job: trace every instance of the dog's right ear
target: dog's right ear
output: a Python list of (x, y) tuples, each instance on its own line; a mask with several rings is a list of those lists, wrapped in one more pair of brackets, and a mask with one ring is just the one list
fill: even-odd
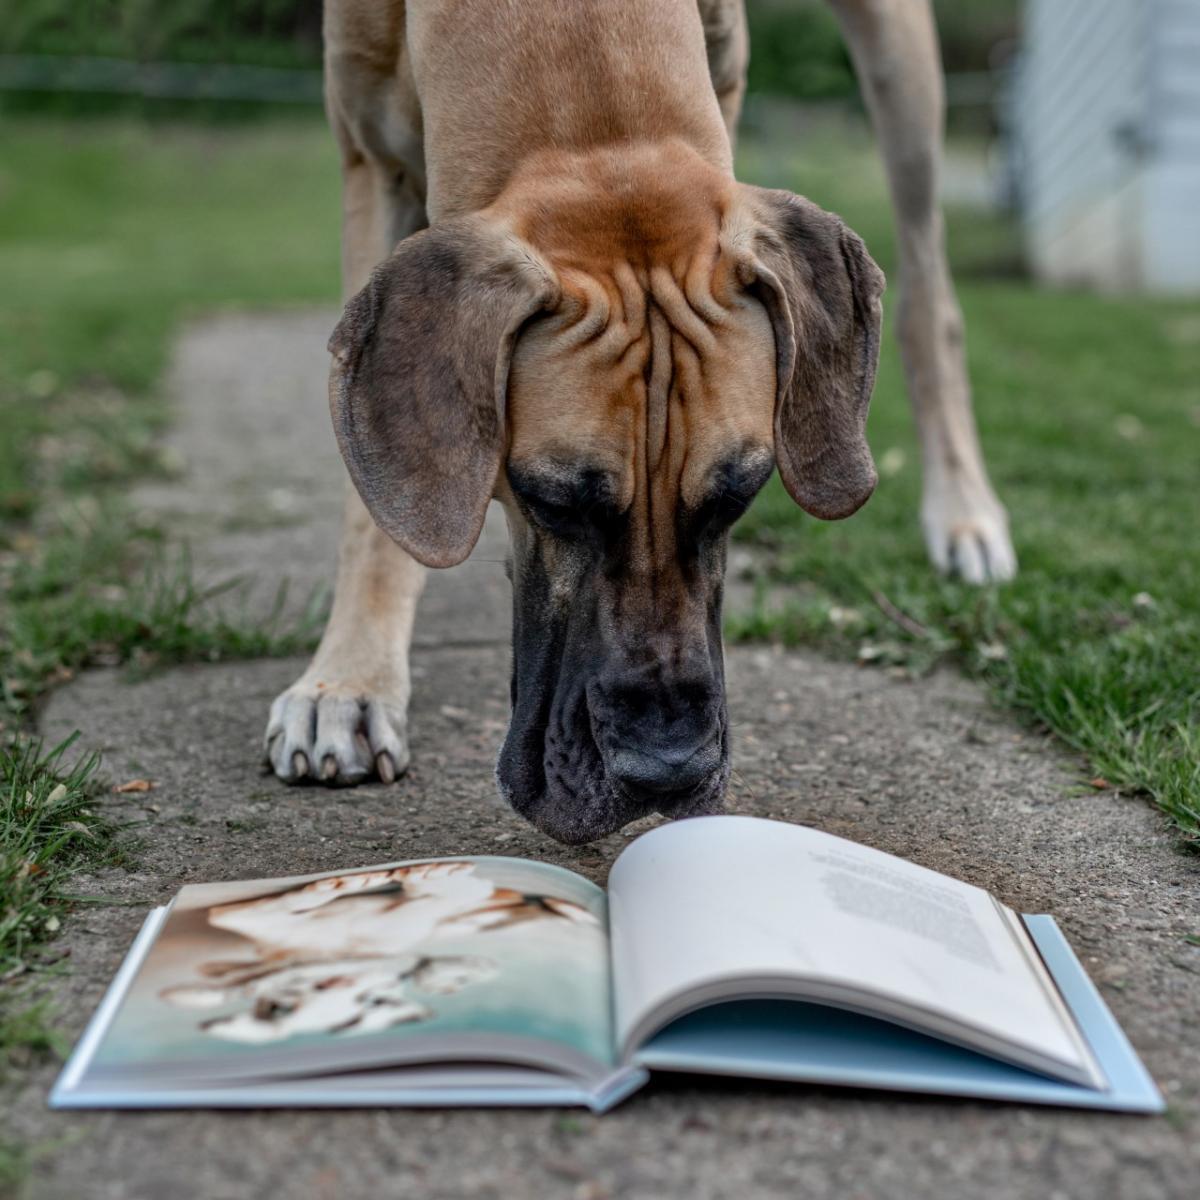
[(367, 286), (349, 301), (328, 345), (333, 357), (329, 398), (337, 442), (354, 484), (377, 525), (417, 560), (431, 567), (451, 566), (466, 558), (478, 538), (500, 467), (505, 438), (504, 409), (513, 346), (521, 328), (533, 315), (554, 305), (560, 291), (548, 267), (529, 245), (490, 219), (474, 215), (450, 220), (406, 238), (374, 272)]

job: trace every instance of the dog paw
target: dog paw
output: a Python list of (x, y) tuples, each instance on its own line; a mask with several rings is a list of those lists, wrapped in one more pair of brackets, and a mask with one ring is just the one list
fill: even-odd
[(264, 742), (264, 761), (283, 782), (292, 783), (310, 780), (332, 786), (351, 786), (373, 777), (391, 784), (408, 767), (409, 755), (405, 705), (350, 686), (301, 679), (273, 701)]
[(944, 489), (934, 489), (932, 496), (927, 494), (921, 513), (922, 526), (929, 555), (938, 571), (957, 576), (967, 583), (978, 585), (1002, 582), (1012, 579), (1017, 572), (1017, 561), (1009, 531), (1007, 513), (985, 484), (973, 489), (974, 495), (954, 494)]

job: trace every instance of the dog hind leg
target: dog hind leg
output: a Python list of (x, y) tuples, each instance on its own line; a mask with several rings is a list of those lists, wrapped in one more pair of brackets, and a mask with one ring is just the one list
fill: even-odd
[(743, 0), (699, 0), (699, 9), (704, 31), (710, 76), (726, 126), (732, 147), (736, 147), (736, 130), (744, 96), (749, 55), (749, 42)]
[(918, 427), (924, 468), (922, 525), (930, 558), (940, 570), (955, 572), (970, 583), (1010, 579), (1017, 570), (1007, 517), (990, 484), (975, 425), (965, 358), (963, 321), (947, 263), (938, 185), (944, 118), (943, 75), (930, 0), (830, 0), (849, 48), (885, 161), (896, 218), (900, 292), (897, 326), (907, 385)]

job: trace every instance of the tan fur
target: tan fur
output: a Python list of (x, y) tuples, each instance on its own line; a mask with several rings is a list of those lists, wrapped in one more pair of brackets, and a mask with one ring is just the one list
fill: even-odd
[[(505, 504), (517, 539), (523, 523), (501, 464), (544, 463), (588, 453), (615, 475), (632, 514), (631, 567), (659, 608), (671, 609), (675, 513), (698, 498), (714, 464), (734, 446), (774, 451), (789, 491), (813, 513), (842, 517), (862, 503), (875, 481), (862, 433), (878, 344), (880, 278), (857, 238), (828, 213), (733, 181), (731, 145), (744, 86), (748, 42), (741, 0), (329, 0), (325, 12), (327, 110), (341, 151), (344, 185), (343, 286), (350, 305), (334, 339), (334, 423), (358, 490), (348, 490), (334, 611), (311, 667), (273, 706), (266, 749), (277, 775), (349, 783), (376, 772), (389, 779), (407, 763), (408, 646), (423, 567), (458, 561), (471, 547), (490, 491)], [(922, 438), (942, 477), (986, 481), (949, 343), (925, 335), (915, 314), (904, 344), (912, 380), (935, 394), (917, 408), (941, 429)], [(925, 0), (846, 0), (838, 8), (882, 128), (887, 80), (898, 79), (908, 108), (924, 104), (896, 53), (927, 52)], [(940, 244), (940, 228), (908, 190), (920, 186), (899, 143), (889, 154), (902, 224), (901, 250), (919, 289)], [(953, 314), (953, 292), (934, 266), (935, 312)], [(971, 487), (960, 487), (959, 527), (971, 527)], [(447, 413), (465, 388), (475, 411)], [(904, 223), (931, 225), (907, 238)]]
[[(707, 164), (681, 140), (664, 144), (559, 157), (551, 165), (543, 156), (507, 190), (501, 206), (555, 269), (565, 292), (560, 316), (527, 332), (516, 348), (508, 394), (509, 461), (519, 464), (578, 454), (581, 446), (622, 480), (620, 503), (633, 506), (635, 535), (630, 552), (646, 566), (672, 561), (674, 519), (679, 503), (697, 503), (709, 471), (731, 445), (771, 446), (775, 391), (775, 342), (765, 310), (735, 285), (720, 246), (723, 224), (740, 197), (729, 176)], [(627, 192), (639, 197), (632, 222), (625, 199)]]

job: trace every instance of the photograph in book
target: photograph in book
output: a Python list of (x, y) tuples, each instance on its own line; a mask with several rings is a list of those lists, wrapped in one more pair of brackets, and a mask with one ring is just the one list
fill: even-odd
[(602, 891), (569, 872), (539, 863), (494, 858), (429, 862), (256, 884), (201, 884), (183, 889), (97, 1056), (97, 1068), (171, 1067), (178, 1073), (262, 1047), (282, 1047), (292, 1052), (345, 1043), (453, 1036), (460, 1032), (553, 1042), (595, 1061), (608, 1062), (612, 1055), (605, 901)]

